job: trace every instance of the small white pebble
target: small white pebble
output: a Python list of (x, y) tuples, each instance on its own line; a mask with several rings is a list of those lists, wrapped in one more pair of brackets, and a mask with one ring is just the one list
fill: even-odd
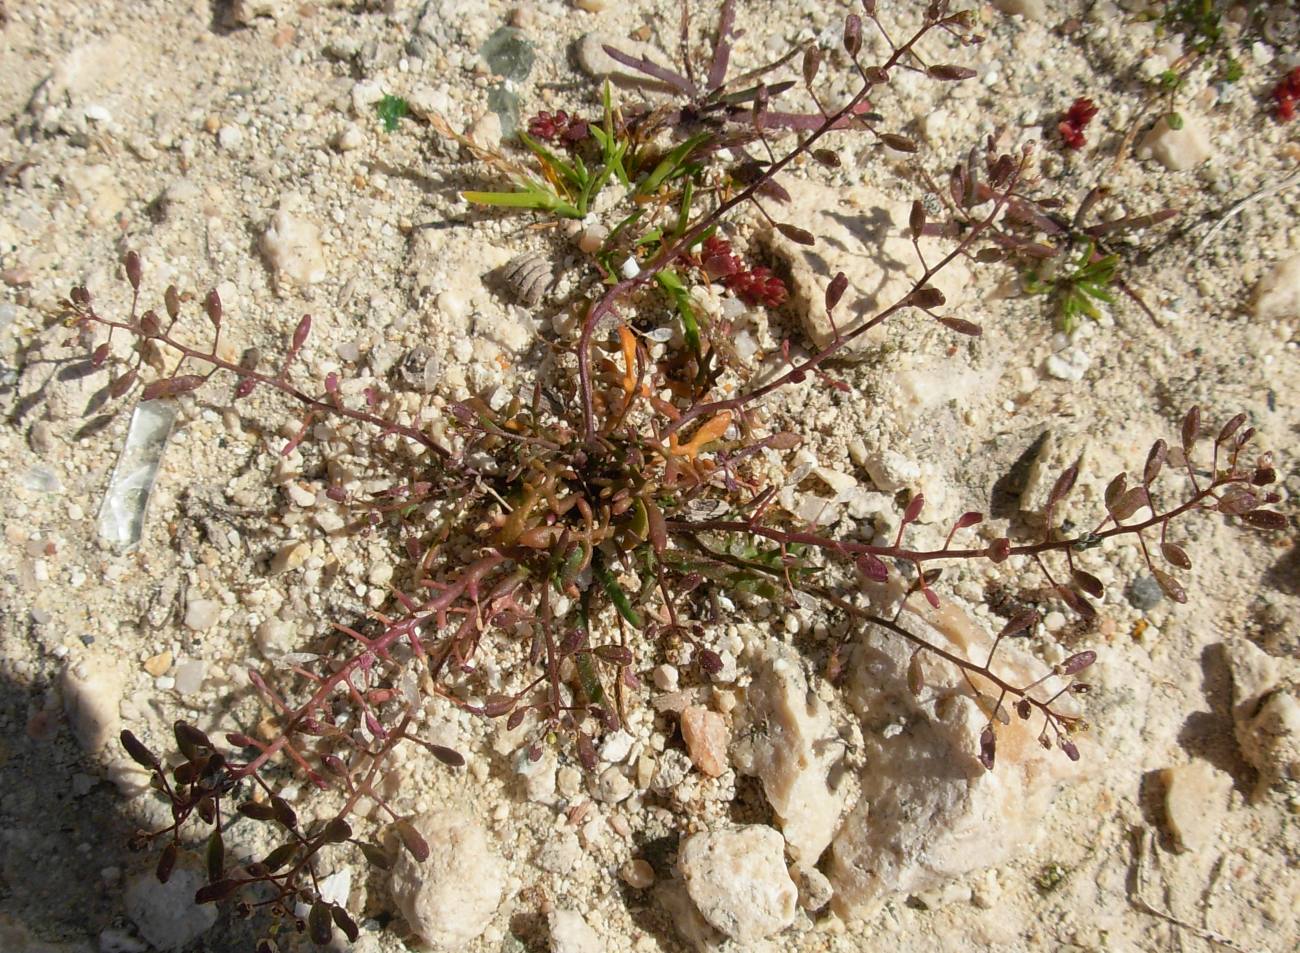
[(671, 692), (677, 690), (679, 682), (679, 672), (674, 666), (667, 664), (659, 664), (653, 671), (652, 675), (655, 686), (662, 691)]
[(236, 149), (243, 143), (243, 131), (237, 126), (228, 125), (222, 127), (219, 131), (217, 136), (219, 146), (223, 149), (229, 151)]
[(184, 624), (188, 628), (197, 631), (204, 631), (210, 628), (216, 623), (221, 606), (215, 600), (207, 599), (190, 599), (187, 603)]
[(335, 147), (342, 152), (354, 151), (364, 145), (364, 135), (358, 126), (349, 123), (335, 138)]

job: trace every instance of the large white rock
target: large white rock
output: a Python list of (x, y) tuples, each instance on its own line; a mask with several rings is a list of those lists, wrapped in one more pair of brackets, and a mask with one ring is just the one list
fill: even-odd
[(792, 923), (796, 915), (797, 889), (787, 870), (784, 859), (785, 842), (777, 831), (764, 825), (750, 825), (736, 828), (701, 832), (684, 839), (679, 852), (678, 867), (692, 903), (711, 926), (739, 943), (752, 943), (780, 932)]
[(292, 201), (287, 198), (283, 200), (262, 237), (262, 248), (268, 262), (280, 279), (286, 279), (299, 286), (304, 287), (322, 282), (328, 274), (318, 225), (290, 211)]
[(1180, 113), (1182, 124), (1178, 130), (1169, 125), (1167, 116), (1161, 118), (1146, 135), (1137, 151), (1138, 158), (1154, 158), (1169, 171), (1184, 171), (1194, 168), (1209, 159), (1213, 152), (1212, 145), (1203, 120), (1187, 113)]
[(1255, 316), (1267, 320), (1289, 319), (1300, 317), (1300, 254), (1294, 254), (1276, 263), (1259, 282), (1254, 291), (1252, 306)]
[[(893, 200), (871, 187), (834, 188), (784, 175), (779, 182), (791, 193), (791, 202), (779, 210), (780, 218), (812, 233), (818, 239), (813, 247), (799, 244), (772, 229), (762, 235), (771, 252), (789, 266), (791, 302), (813, 344), (820, 349), (831, 343), (835, 335), (825, 307), (825, 289), (837, 272), (845, 272), (849, 287), (835, 311), (835, 324), (841, 333), (848, 333), (906, 295), (923, 270), (907, 231), (911, 202)], [(946, 303), (938, 312), (947, 314), (960, 304), (971, 273), (959, 259), (942, 269), (932, 283), (945, 295)], [(863, 353), (883, 338), (878, 326), (837, 353), (848, 360)], [(919, 243), (930, 261), (943, 254), (938, 240), (926, 238)]]
[(144, 938), (157, 949), (165, 951), (180, 948), (210, 929), (219, 917), (215, 904), (194, 904), (194, 894), (205, 882), (204, 876), (190, 867), (175, 869), (166, 884), (160, 883), (152, 873), (142, 873), (131, 880), (126, 889), (124, 899), (126, 914), (135, 924)]
[(1300, 702), (1295, 693), (1284, 688), (1281, 662), (1245, 639), (1237, 639), (1227, 645), (1233, 681), (1233, 718), (1236, 737), (1243, 756), (1260, 774), (1260, 781), (1265, 786), (1281, 779), (1300, 779)]
[(390, 889), (397, 907), (413, 931), (425, 942), (447, 951), (460, 949), (482, 934), (490, 923), (501, 901), (506, 881), (505, 862), (492, 848), (483, 829), (470, 817), (453, 810), (439, 810), (422, 815), (411, 822), (429, 846), (429, 856), (422, 864), (404, 850), (392, 868)]
[[(834, 837), (829, 876), (835, 891), (833, 906), (844, 919), (869, 917), (893, 893), (919, 894), (973, 870), (1005, 862), (1034, 839), (1060, 782), (1076, 777), (1096, 754), (1089, 746), (1077, 766), (1058, 750), (1044, 751), (1037, 741), (1042, 717), (1023, 722), (1012, 713), (1010, 725), (998, 727), (995, 769), (987, 772), (978, 760), (980, 734), (989, 720), (957, 668), (931, 655), (923, 663), (924, 685), (918, 698), (906, 687), (911, 645), (887, 634), (875, 634), (858, 647), (849, 670), (848, 700), (862, 720), (866, 760), (861, 776), (862, 794)], [(953, 603), (936, 610), (914, 595), (901, 622), (955, 656), (984, 659), (992, 639)], [(1012, 683), (1028, 684), (1043, 674), (1043, 667), (1005, 643), (998, 651), (995, 671)]]
[(755, 665), (756, 675), (748, 691), (746, 705), (739, 711), (733, 762), (740, 773), (759, 777), (768, 801), (778, 817), (790, 855), (800, 867), (812, 867), (828, 845), (846, 802), (843, 788), (832, 783), (832, 772), (843, 751), (826, 705), (809, 686), (798, 652), (773, 638), (766, 643)]
[(1213, 845), (1220, 832), (1232, 785), (1232, 777), (1204, 761), (1198, 760), (1187, 764), (1164, 769), (1160, 774), (1165, 787), (1165, 817), (1170, 830), (1176, 837), (1181, 848), (1192, 851), (1200, 851)]
[(550, 941), (552, 953), (604, 953), (606, 947), (596, 932), (579, 913), (570, 909), (554, 908), (549, 915)]
[(83, 750), (89, 754), (96, 754), (120, 732), (120, 706), (125, 691), (126, 673), (122, 664), (104, 657), (82, 658), (70, 663), (63, 669), (61, 685), (65, 711), (74, 734)]

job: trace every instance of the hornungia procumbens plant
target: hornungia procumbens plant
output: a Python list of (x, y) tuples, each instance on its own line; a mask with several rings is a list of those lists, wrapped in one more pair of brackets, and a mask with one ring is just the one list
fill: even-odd
[[(575, 340), (554, 340), (555, 370), (503, 403), (475, 397), (452, 404), (440, 437), (375, 384), (358, 393), (335, 375), (311, 381), (298, 364), (313, 322), (299, 319), (277, 362), (222, 350), (223, 307), (215, 291), (191, 308), (188, 293), (167, 287), (159, 310), (147, 309), (143, 260), (133, 251), (122, 262), (131, 302), (126, 314), (101, 309), (86, 287), (73, 288), (66, 305), (97, 365), (115, 366), (111, 396), (170, 401), (191, 395), (234, 404), (259, 391), (298, 407), (300, 420), (282, 450), (310, 449), (317, 423), (336, 421), (367, 435), (353, 451), (390, 475), (386, 491), (362, 496), (335, 485), (327, 493), (352, 513), (351, 531), (390, 540), (403, 561), (389, 603), (365, 620), (323, 620), (320, 650), (290, 664), (249, 671), (251, 689), (272, 716), (214, 739), (183, 721), (175, 726), (176, 753), (161, 758), (127, 731), (122, 742), (171, 807), (171, 823), (135, 839), (158, 848), (158, 876), (166, 880), (182, 851), (204, 843), (208, 881), (196, 898), (287, 921), (319, 942), (357, 930), (348, 912), (319, 895), (335, 851), (359, 851), (381, 868), (390, 862), (378, 828), (355, 830), (359, 803), (375, 804), (403, 848), (420, 860), (430, 849), (378, 782), (393, 751), (406, 744), (456, 767), (466, 756), (420, 738), (416, 714), (430, 699), (527, 731), (529, 756), (566, 745), (590, 771), (601, 736), (618, 728), (639, 696), (640, 674), (668, 653), (690, 658), (700, 681), (716, 676), (724, 663), (703, 637), (724, 594), (743, 591), (779, 604), (811, 599), (848, 623), (849, 637), (903, 638), (915, 649), (908, 682), (919, 692), (923, 659), (959, 668), (989, 716), (978, 740), (984, 767), (996, 771), (999, 728), (1015, 718), (1032, 722), (1044, 746), (1078, 759), (1080, 676), (1096, 657), (1079, 651), (1029, 682), (1013, 681), (999, 664), (998, 645), (1034, 632), (1037, 612), (1014, 614), (983, 658), (961, 657), (899, 622), (905, 596), (939, 604), (942, 568), (955, 562), (1012, 563), (1072, 612), (1091, 618), (1103, 584), (1077, 564), (1079, 554), (1118, 536), (1137, 541), (1149, 571), (1173, 601), (1187, 599), (1175, 572), (1192, 564), (1177, 540), (1180, 520), (1209, 510), (1265, 531), (1286, 525), (1267, 505), (1275, 476), (1270, 456), (1253, 454), (1244, 414), (1210, 429), (1192, 407), (1172, 441), (1156, 440), (1139, 471), (1115, 475), (1091, 524), (1066, 524), (1059, 516), (1079, 472), (1066, 468), (1050, 490), (1043, 526), (1033, 537), (991, 532), (978, 511), (956, 518), (938, 548), (914, 543), (924, 495), (904, 501), (895, 538), (882, 544), (803, 524), (778, 506), (772, 466), (802, 442), (798, 431), (764, 426), (765, 398), (811, 378), (845, 388), (832, 374), (836, 355), (900, 313), (919, 312), (957, 335), (979, 335), (979, 326), (948, 311), (933, 278), (956, 261), (980, 264), (1078, 254), (1072, 243), (1107, 240), (1079, 214), (1064, 221), (1038, 192), (1032, 152), (1000, 149), (996, 137), (972, 151), (913, 210), (907, 227), (922, 269), (908, 291), (873, 315), (842, 325), (827, 346), (804, 353), (787, 343), (781, 370), (758, 380), (731, 346), (726, 320), (707, 318), (693, 302), (691, 287), (715, 282), (753, 307), (781, 307), (785, 298), (781, 276), (734, 253), (727, 232), (751, 208), (796, 244), (819, 240), (797, 222), (778, 221), (783, 176), (798, 167), (839, 162), (832, 137), (869, 137), (896, 154), (918, 151), (868, 100), (903, 70), (946, 84), (971, 78), (969, 68), (925, 59), (920, 43), (952, 49), (975, 43), (970, 15), (941, 2), (901, 15), (905, 27), (886, 26), (870, 2), (846, 19), (838, 52), (799, 48), (779, 62), (728, 81), (734, 10), (726, 2), (699, 81), (687, 55), (682, 73), (611, 49), (609, 55), (675, 91), (683, 104), (656, 108), (619, 105), (607, 89), (593, 118), (539, 116), (513, 155), (483, 149), (435, 119), (433, 128), (505, 182), (502, 190), (465, 193), (491, 213), (581, 220), (607, 189), (627, 205), (584, 264), (604, 281), (585, 305)], [(271, 824), (278, 847), (255, 859), (227, 850), (226, 832), (235, 821)], [(832, 109), (818, 86), (834, 59), (855, 79), (855, 94)], [(844, 313), (850, 282), (839, 273), (823, 289), (831, 320)], [(319, 793), (310, 813), (283, 795), (290, 776)], [(889, 53), (877, 63), (863, 61), (863, 33), (880, 30)], [(776, 98), (799, 88), (812, 111), (778, 111)], [(654, 327), (666, 307), (680, 327), (670, 343)], [(943, 254), (923, 256), (921, 238), (947, 240)], [(486, 679), (484, 660), (511, 674), (504, 685)], [(1154, 212), (1113, 227), (1143, 228), (1165, 216)], [(797, 58), (798, 80), (768, 79)], [(833, 653), (825, 675), (834, 681), (845, 663)]]

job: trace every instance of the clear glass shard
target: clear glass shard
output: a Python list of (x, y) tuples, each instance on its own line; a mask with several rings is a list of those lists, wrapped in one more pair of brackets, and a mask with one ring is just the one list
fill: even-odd
[(156, 400), (139, 403), (133, 411), (125, 442), (116, 464), (98, 515), (100, 537), (123, 550), (133, 549), (141, 540), (146, 511), (164, 451), (175, 421), (176, 409), (174, 401)]

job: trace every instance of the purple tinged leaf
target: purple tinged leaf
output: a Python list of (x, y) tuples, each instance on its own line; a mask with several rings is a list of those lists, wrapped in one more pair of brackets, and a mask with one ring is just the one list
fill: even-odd
[(908, 666), (907, 677), (907, 682), (909, 690), (914, 697), (920, 697), (924, 685), (924, 681), (919, 649), (912, 653)]
[(998, 564), (1004, 562), (1010, 555), (1012, 547), (1011, 539), (1004, 537), (993, 541), (989, 546), (987, 550), (987, 556), (993, 563)]
[(982, 327), (979, 325), (964, 319), (947, 316), (941, 316), (937, 318), (938, 322), (954, 332), (968, 336), (978, 336), (982, 335)]
[(892, 133), (880, 133), (879, 138), (882, 143), (889, 148), (895, 151), (909, 154), (913, 154), (919, 151), (919, 147), (915, 141), (907, 137)]
[(174, 398), (192, 392), (200, 387), (207, 379), (201, 375), (183, 375), (178, 377), (155, 381), (145, 386), (141, 394), (141, 400), (145, 401)]
[(1018, 716), (1023, 720), (1028, 720), (1032, 712), (1032, 707), (1028, 699), (1021, 698), (1016, 704), (1015, 708)]
[(827, 287), (825, 294), (825, 305), (828, 313), (833, 311), (841, 299), (847, 288), (848, 282), (846, 274), (838, 271)]
[(1101, 599), (1104, 595), (1104, 586), (1096, 576), (1083, 570), (1075, 568), (1072, 572), (1072, 578), (1077, 586), (1088, 595), (1096, 599)]
[(275, 848), (263, 858), (262, 863), (270, 872), (275, 872), (290, 862), (297, 852), (298, 844), (294, 842), (290, 842)]
[(1055, 590), (1059, 598), (1073, 611), (1087, 620), (1095, 619), (1096, 613), (1091, 604), (1076, 591), (1068, 586), (1058, 585)]
[(798, 244), (808, 246), (813, 246), (816, 242), (814, 236), (806, 230), (787, 223), (777, 223), (776, 228), (782, 235)]
[(838, 153), (830, 149), (814, 149), (811, 153), (812, 158), (824, 167), (831, 168), (840, 168), (842, 164)]
[(330, 905), (318, 898), (312, 905), (308, 914), (308, 929), (311, 940), (319, 946), (329, 945), (333, 935), (333, 919), (330, 913)]
[(1184, 454), (1189, 456), (1195, 444), (1200, 432), (1201, 420), (1200, 410), (1198, 406), (1193, 406), (1187, 412), (1183, 419), (1181, 426), (1181, 443)]
[(104, 343), (95, 348), (91, 356), (91, 365), (97, 368), (103, 366), (108, 357), (110, 348), (108, 343)]
[(392, 860), (384, 850), (377, 845), (366, 842), (359, 842), (359, 846), (366, 861), (373, 866), (382, 870), (388, 870), (392, 864)]
[(164, 292), (164, 300), (165, 308), (170, 319), (174, 320), (178, 317), (180, 308), (180, 300), (179, 293), (175, 285), (169, 285)]
[(1029, 634), (1040, 620), (1040, 614), (1035, 610), (1030, 609), (1018, 614), (1008, 621), (999, 634), (998, 638), (1006, 638)]
[(888, 566), (875, 555), (868, 553), (863, 553), (856, 559), (855, 564), (859, 572), (869, 581), (878, 583), (887, 581), (889, 573)]
[(915, 199), (912, 204), (909, 216), (909, 229), (913, 240), (918, 239), (923, 233), (926, 222), (926, 212), (923, 204), (919, 199)]
[(271, 803), (274, 819), (284, 827), (291, 830), (295, 828), (297, 820), (296, 815), (286, 800), (279, 796), (272, 796)]
[(717, 35), (714, 51), (707, 79), (707, 87), (710, 92), (719, 89), (724, 83), (728, 66), (732, 40), (736, 35), (734, 31), (734, 0), (724, 0), (720, 11)]
[(940, 600), (937, 594), (931, 589), (927, 587), (922, 590), (924, 596), (931, 607), (937, 611), (940, 607)]
[(722, 671), (723, 663), (720, 655), (712, 650), (705, 648), (697, 648), (695, 658), (700, 670), (706, 675), (711, 677), (716, 675)]
[(1113, 510), (1117, 502), (1127, 488), (1127, 475), (1124, 471), (1114, 477), (1107, 486), (1104, 495), (1104, 505), (1108, 511)]
[(1242, 515), (1242, 521), (1257, 529), (1270, 530), (1282, 530), (1287, 528), (1288, 522), (1285, 515), (1275, 511), (1260, 509), (1256, 509)]
[(322, 842), (328, 844), (341, 843), (350, 839), (352, 835), (352, 830), (349, 824), (341, 817), (335, 817), (329, 821), (321, 835)]
[(238, 813), (254, 820), (263, 821), (273, 820), (274, 816), (274, 812), (269, 804), (248, 801), (238, 805), (236, 809)]
[(227, 879), (203, 886), (196, 891), (194, 899), (195, 904), (202, 904), (220, 901), (228, 897), (238, 889), (240, 882), (232, 879)]
[(979, 743), (980, 749), (978, 759), (986, 770), (992, 771), (995, 765), (996, 749), (996, 734), (991, 724), (984, 728), (981, 733)]
[(673, 71), (657, 64), (645, 57), (635, 57), (605, 43), (602, 48), (606, 54), (619, 63), (666, 84), (687, 96), (694, 98), (698, 92), (695, 87), (688, 79)]
[(163, 849), (156, 864), (155, 875), (160, 883), (167, 883), (174, 868), (178, 853), (176, 841), (169, 841)]
[(861, 18), (856, 14), (849, 14), (846, 18), (843, 33), (843, 45), (850, 57), (856, 57), (862, 46), (862, 25)]
[(344, 933), (349, 942), (355, 943), (359, 937), (359, 930), (355, 923), (343, 908), (336, 904), (330, 904), (331, 915), (335, 925)]
[(1246, 413), (1239, 413), (1233, 417), (1224, 425), (1216, 439), (1216, 444), (1222, 444), (1228, 441), (1247, 419)]
[(862, 4), (865, 14), (869, 17), (875, 17), (877, 6), (876, 0), (862, 0)]
[(481, 709), (481, 713), (488, 718), (494, 718), (503, 716), (511, 712), (517, 704), (517, 700), (513, 695), (495, 694), (488, 697)]
[(983, 521), (983, 514), (977, 511), (968, 511), (960, 516), (957, 520), (954, 528), (957, 530), (968, 528), (972, 526), (977, 525)]
[(1144, 467), (1143, 482), (1148, 485), (1155, 481), (1161, 470), (1167, 457), (1168, 447), (1166, 441), (1159, 439), (1152, 445)]
[(210, 289), (204, 299), (204, 308), (206, 313), (214, 327), (219, 329), (220, 327), (223, 314), (223, 307), (218, 293), (216, 289)]
[(1093, 664), (1096, 659), (1096, 651), (1088, 650), (1070, 656), (1060, 666), (1060, 675), (1073, 675), (1084, 670)]
[(810, 45), (805, 50), (802, 62), (802, 74), (805, 85), (811, 87), (819, 70), (822, 60), (821, 49), (815, 45)]
[(1261, 502), (1256, 494), (1251, 491), (1240, 486), (1234, 485), (1225, 490), (1217, 505), (1218, 510), (1229, 515), (1241, 516), (1257, 508)]
[(908, 303), (913, 306), (925, 310), (929, 310), (944, 305), (947, 300), (939, 289), (927, 285), (917, 289), (909, 295)]
[(159, 319), (154, 311), (148, 310), (140, 317), (140, 324), (141, 332), (147, 337), (158, 337), (161, 333)]
[(594, 746), (590, 736), (585, 732), (579, 731), (576, 738), (576, 745), (580, 762), (588, 772), (593, 772), (597, 765), (597, 758)]
[(910, 501), (905, 509), (902, 519), (902, 524), (909, 524), (916, 521), (925, 506), (925, 499), (923, 493), (917, 493)]
[(294, 331), (291, 341), (291, 351), (295, 353), (300, 350), (306, 341), (311, 329), (312, 320), (311, 315), (305, 314), (300, 320)]
[(1080, 759), (1080, 754), (1076, 745), (1068, 738), (1062, 737), (1060, 740), (1060, 748), (1072, 762), (1078, 762)]
[(1173, 601), (1180, 604), (1185, 604), (1188, 600), (1185, 589), (1171, 574), (1159, 569), (1152, 568), (1151, 572), (1164, 594)]
[(931, 78), (942, 81), (960, 81), (972, 78), (977, 75), (975, 70), (965, 67), (943, 64), (929, 67), (927, 73)]
[(210, 834), (206, 846), (205, 857), (208, 879), (210, 883), (218, 882), (222, 877), (224, 870), (225, 849), (220, 828), (214, 828)]
[(140, 257), (134, 250), (127, 252), (124, 259), (124, 267), (128, 281), (134, 292), (138, 293), (142, 277), (142, 269)]
[(1161, 545), (1161, 551), (1164, 558), (1172, 565), (1180, 569), (1189, 570), (1193, 567), (1190, 559), (1183, 548), (1175, 543), (1166, 542)]
[(1148, 495), (1144, 486), (1137, 486), (1129, 489), (1120, 496), (1113, 506), (1109, 507), (1110, 514), (1117, 522), (1130, 517), (1148, 504)]
[(161, 764), (158, 758), (128, 730), (123, 730), (120, 735), (120, 741), (130, 757), (141, 766), (155, 771), (160, 769)]
[(1048, 496), (1047, 505), (1051, 507), (1058, 503), (1067, 496), (1076, 483), (1078, 475), (1078, 466), (1072, 465), (1064, 470), (1057, 478)]
[(593, 654), (604, 662), (615, 665), (624, 666), (632, 664), (634, 658), (631, 649), (617, 645), (602, 645), (593, 649)]
[(429, 846), (423, 837), (408, 820), (397, 820), (394, 825), (404, 848), (408, 851), (417, 862), (423, 863), (429, 857)]

